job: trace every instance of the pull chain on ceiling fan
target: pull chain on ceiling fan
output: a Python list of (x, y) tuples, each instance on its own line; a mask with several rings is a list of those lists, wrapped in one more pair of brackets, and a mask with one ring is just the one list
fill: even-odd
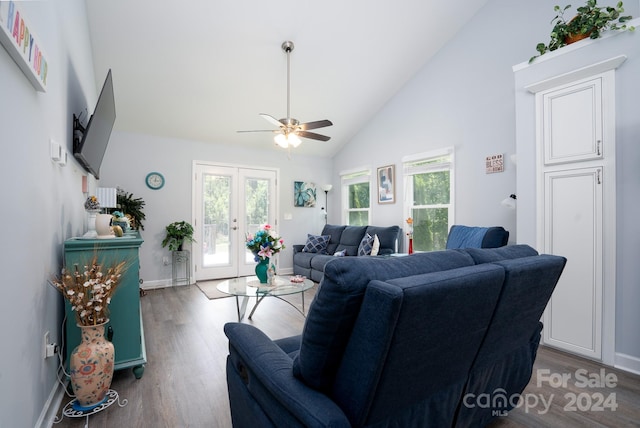
[(308, 132), (309, 130), (332, 126), (332, 122), (328, 120), (323, 120), (311, 122), (301, 123), (290, 115), (290, 55), (294, 48), (294, 43), (290, 41), (286, 41), (280, 46), (287, 55), (287, 117), (279, 120), (270, 115), (262, 113), (260, 115), (270, 123), (278, 127), (280, 129), (272, 130), (238, 131), (239, 132), (270, 132), (279, 134), (274, 137), (275, 143), (283, 148), (296, 147), (301, 143), (300, 137), (323, 141), (328, 141), (330, 137), (312, 132)]

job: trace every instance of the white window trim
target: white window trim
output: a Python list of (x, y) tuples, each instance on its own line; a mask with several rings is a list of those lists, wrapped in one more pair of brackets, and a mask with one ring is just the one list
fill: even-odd
[[(412, 197), (412, 175), (434, 171), (450, 170), (450, 199), (448, 217), (449, 229), (455, 222), (455, 155), (453, 146), (440, 149), (404, 156), (402, 159), (403, 181), (404, 187), (403, 210), (405, 213), (405, 218), (411, 217), (412, 210), (414, 207)], [(411, 164), (421, 161), (440, 158), (445, 156), (449, 156), (449, 162), (438, 163), (429, 165), (424, 165), (417, 168), (411, 168)], [(438, 205), (432, 205), (431, 208), (438, 208)], [(441, 208), (446, 205), (440, 205)]]
[[(356, 168), (340, 172), (341, 182), (341, 200), (342, 224), (348, 224), (349, 212), (366, 211), (368, 219), (368, 224), (371, 220), (371, 216), (372, 186), (371, 182), (372, 176), (372, 169), (369, 165), (364, 167)], [(354, 184), (361, 183), (365, 183), (369, 182), (369, 207), (365, 209), (357, 209), (349, 210), (348, 205), (348, 186)]]

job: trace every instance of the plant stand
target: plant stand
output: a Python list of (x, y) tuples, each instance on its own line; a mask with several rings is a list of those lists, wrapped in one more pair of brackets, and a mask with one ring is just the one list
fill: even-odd
[(89, 416), (97, 413), (109, 407), (113, 404), (117, 402), (119, 407), (123, 407), (128, 404), (128, 400), (124, 399), (121, 401), (118, 394), (115, 390), (109, 389), (103, 402), (90, 409), (82, 410), (76, 408), (77, 404), (77, 400), (73, 400), (66, 404), (62, 412), (62, 417), (56, 416), (53, 423), (56, 424), (61, 422), (65, 416), (71, 418), (75, 418), (86, 417), (84, 427), (88, 428)]
[(190, 252), (187, 250), (180, 251), (172, 251), (172, 285), (187, 285), (191, 284), (190, 273), (191, 273), (190, 266)]

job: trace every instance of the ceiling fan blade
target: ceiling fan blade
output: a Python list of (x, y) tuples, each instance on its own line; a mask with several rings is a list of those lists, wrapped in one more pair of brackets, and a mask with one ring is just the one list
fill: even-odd
[(282, 122), (267, 114), (261, 113), (260, 116), (261, 116), (269, 122), (276, 126), (281, 127), (284, 125)]
[(296, 134), (301, 137), (323, 141), (327, 141), (330, 140), (330, 137), (315, 133), (304, 131), (297, 131)]
[(278, 133), (282, 131), (278, 129), (279, 130), (239, 130), (235, 132), (242, 133), (257, 132), (261, 132)]
[(331, 126), (334, 124), (329, 120), (322, 120), (318, 121), (303, 123), (299, 125), (299, 129), (303, 131), (325, 127)]

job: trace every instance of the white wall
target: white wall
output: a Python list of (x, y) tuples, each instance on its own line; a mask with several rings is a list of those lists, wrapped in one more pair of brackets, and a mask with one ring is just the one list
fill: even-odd
[[(100, 185), (107, 187), (119, 186), (145, 201), (144, 210), (146, 217), (142, 234), (145, 241), (140, 250), (141, 276), (148, 287), (171, 283), (171, 266), (162, 266), (162, 256), (170, 256), (169, 250), (160, 246), (165, 234), (165, 226), (173, 222), (184, 220), (193, 223), (192, 208), (193, 160), (248, 166), (264, 166), (280, 168), (279, 196), (280, 203), (277, 230), (285, 241), (286, 249), (279, 254), (279, 272), (292, 273), (292, 244), (305, 244), (307, 233), (319, 233), (325, 223), (320, 209), (324, 204), (324, 194), (319, 188), (331, 178), (331, 163), (329, 159), (306, 158), (292, 153), (290, 159), (287, 151), (251, 150), (229, 145), (155, 137), (147, 135), (113, 132), (102, 166)], [(315, 182), (318, 188), (318, 200), (315, 208), (293, 207), (293, 181)], [(150, 171), (159, 171), (165, 176), (165, 186), (159, 190), (150, 190), (143, 181)], [(292, 214), (292, 220), (284, 220), (284, 213)], [(117, 76), (114, 74), (114, 85), (117, 86)]]
[[(536, 53), (535, 47), (538, 42), (548, 43), (555, 0), (528, 1), (524, 0), (491, 0), (440, 52), (421, 69), (355, 137), (334, 159), (334, 183), (339, 182), (338, 172), (369, 164), (373, 168), (394, 163), (399, 171), (402, 156), (450, 146), (455, 147), (455, 183), (456, 223), (472, 225), (501, 225), (511, 232), (510, 241), (535, 245), (535, 206), (531, 204), (531, 197), (535, 198), (534, 151), (529, 147), (516, 147), (515, 80), (512, 67), (526, 61)], [(637, 143), (640, 127), (636, 104), (640, 90), (637, 77), (640, 73), (639, 58), (633, 56), (618, 70), (619, 79), (625, 81), (625, 87), (617, 89), (626, 95), (617, 104), (618, 174), (618, 215), (616, 340), (617, 362), (626, 368), (640, 369), (640, 316), (636, 308), (640, 298), (638, 260), (640, 256), (637, 214), (640, 210), (637, 194), (640, 179), (637, 166), (640, 162), (640, 149)], [(373, 205), (373, 224), (402, 224), (407, 215), (401, 202), (390, 205)], [(507, 160), (504, 173), (484, 174), (484, 161), (486, 155), (502, 153), (508, 157), (517, 152), (518, 166)], [(638, 49), (638, 31), (615, 37), (626, 41), (625, 47), (616, 46), (615, 50), (634, 51)], [(517, 224), (515, 213), (500, 206), (500, 201), (511, 193), (518, 193)], [(639, 1), (626, 1), (625, 6), (627, 14), (637, 17), (640, 11)], [(338, 196), (335, 191), (330, 205), (334, 214), (338, 216)], [(402, 198), (402, 179), (396, 179), (397, 193)], [(532, 127), (533, 116), (517, 118)], [(608, 45), (602, 49), (613, 56)], [(576, 63), (584, 59), (577, 55)], [(616, 2), (599, 2), (612, 5)]]
[(0, 341), (2, 348), (0, 355), (0, 427), (32, 427), (36, 425), (56, 385), (57, 359), (44, 360), (42, 355), (44, 331), (50, 331), (52, 340), (59, 344), (62, 319), (62, 297), (46, 282), (52, 275), (59, 273), (62, 263), (62, 243), (66, 238), (77, 235), (83, 230), (85, 218), (81, 188), (82, 170), (71, 160), (64, 169), (52, 163), (49, 157), (49, 139), (53, 138), (71, 151), (71, 133), (72, 113), (80, 111), (97, 100), (84, 1), (80, 0), (63, 0), (52, 2), (16, 2), (40, 41), (49, 65), (47, 93), (37, 93), (4, 48), (0, 48), (0, 139), (3, 152), (0, 173), (3, 207), (0, 216), (4, 244), (0, 254), (0, 271), (2, 275), (3, 296), (0, 300)]

